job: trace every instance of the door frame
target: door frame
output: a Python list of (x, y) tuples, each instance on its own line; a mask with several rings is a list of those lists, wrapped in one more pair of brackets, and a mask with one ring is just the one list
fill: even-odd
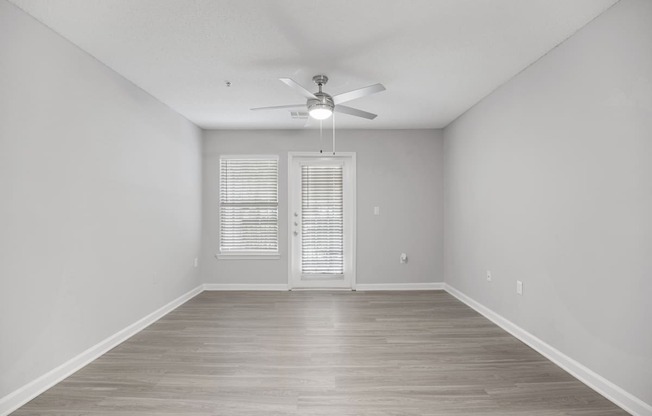
[[(288, 166), (287, 170), (288, 186), (287, 198), (288, 202), (287, 220), (288, 240), (288, 290), (347, 290), (356, 291), (356, 261), (357, 231), (356, 213), (357, 209), (356, 200), (357, 196), (356, 185), (357, 180), (356, 175), (356, 152), (338, 152), (334, 154), (315, 152), (288, 152)], [(351, 259), (351, 288), (307, 288), (295, 287), (293, 281), (293, 260), (294, 254), (293, 231), (292, 227), (293, 221), (293, 205), (295, 189), (293, 179), (293, 165), (295, 158), (312, 158), (316, 160), (327, 160), (338, 159), (350, 162), (347, 170), (345, 170), (345, 224), (348, 214), (351, 226), (351, 247), (350, 251)], [(348, 192), (346, 190), (346, 184), (350, 184)]]

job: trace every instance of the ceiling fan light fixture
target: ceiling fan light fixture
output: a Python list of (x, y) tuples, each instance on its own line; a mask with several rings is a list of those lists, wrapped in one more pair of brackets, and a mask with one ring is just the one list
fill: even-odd
[(325, 104), (316, 104), (309, 109), (309, 115), (313, 118), (319, 120), (324, 120), (330, 118), (333, 112), (332, 108)]

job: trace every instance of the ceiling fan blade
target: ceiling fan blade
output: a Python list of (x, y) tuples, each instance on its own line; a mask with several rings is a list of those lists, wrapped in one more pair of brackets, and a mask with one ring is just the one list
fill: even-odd
[(293, 108), (302, 109), (306, 110), (306, 104), (294, 104), (290, 105), (274, 106), (265, 107), (251, 108), (250, 110), (254, 111), (263, 110), (267, 110), (288, 109), (295, 109)]
[(379, 92), (384, 91), (386, 88), (382, 84), (378, 83), (373, 85), (362, 88), (344, 93), (333, 96), (333, 100), (336, 105), (353, 100), (367, 96)]
[(335, 112), (347, 114), (372, 120), (378, 116), (376, 114), (370, 113), (365, 111), (350, 107), (341, 105), (337, 105), (333, 108)]
[(303, 96), (310, 99), (311, 98), (317, 98), (315, 95), (293, 80), (289, 78), (279, 78), (279, 80), (295, 90), (297, 92)]

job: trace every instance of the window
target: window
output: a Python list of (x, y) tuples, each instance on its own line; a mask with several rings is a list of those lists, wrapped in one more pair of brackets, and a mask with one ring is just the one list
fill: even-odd
[(232, 257), (241, 255), (249, 257), (254, 256), (273, 256), (278, 257), (278, 156), (221, 156), (220, 162), (219, 218), (220, 222), (220, 248), (219, 257)]
[(343, 165), (301, 165), (301, 185), (302, 239), (301, 270), (304, 275), (342, 275), (344, 271), (344, 226)]

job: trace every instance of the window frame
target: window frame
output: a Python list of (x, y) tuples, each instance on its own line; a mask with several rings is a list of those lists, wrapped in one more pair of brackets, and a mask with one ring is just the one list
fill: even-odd
[[(265, 155), (233, 154), (227, 155), (220, 155), (218, 165), (218, 194), (217, 198), (218, 220), (218, 252), (214, 255), (218, 259), (241, 260), (254, 260), (259, 259), (264, 260), (281, 258), (280, 251), (280, 223), (279, 219), (280, 211), (279, 185), (280, 169), (280, 161), (279, 155), (269, 154)], [(253, 251), (222, 252), (222, 202), (220, 198), (220, 194), (222, 185), (222, 160), (228, 160), (230, 159), (250, 159), (273, 160), (276, 162), (276, 197), (277, 201), (276, 206), (277, 211), (276, 222), (276, 236), (277, 248), (276, 252), (270, 252), (266, 253)]]
[[(302, 204), (301, 209), (301, 233), (302, 239), (300, 257), (300, 271), (302, 276), (309, 276), (314, 277), (325, 276), (329, 277), (338, 276), (343, 276), (345, 267), (344, 256), (346, 250), (344, 246), (345, 237), (346, 237), (344, 228), (345, 222), (344, 214), (345, 186), (346, 173), (344, 161), (336, 159), (330, 160), (323, 160), (304, 162), (299, 162), (299, 171), (300, 177), (298, 178), (301, 189), (305, 191), (299, 194), (299, 202)], [(306, 273), (303, 268), (303, 251), (308, 247), (304, 238), (306, 234), (305, 228), (306, 224), (305, 211), (304, 212), (306, 197), (305, 189), (303, 186), (304, 173), (303, 175), (304, 167), (309, 169), (313, 167), (338, 167), (340, 171), (341, 187), (341, 211), (342, 217), (341, 230), (342, 252), (341, 273)]]

